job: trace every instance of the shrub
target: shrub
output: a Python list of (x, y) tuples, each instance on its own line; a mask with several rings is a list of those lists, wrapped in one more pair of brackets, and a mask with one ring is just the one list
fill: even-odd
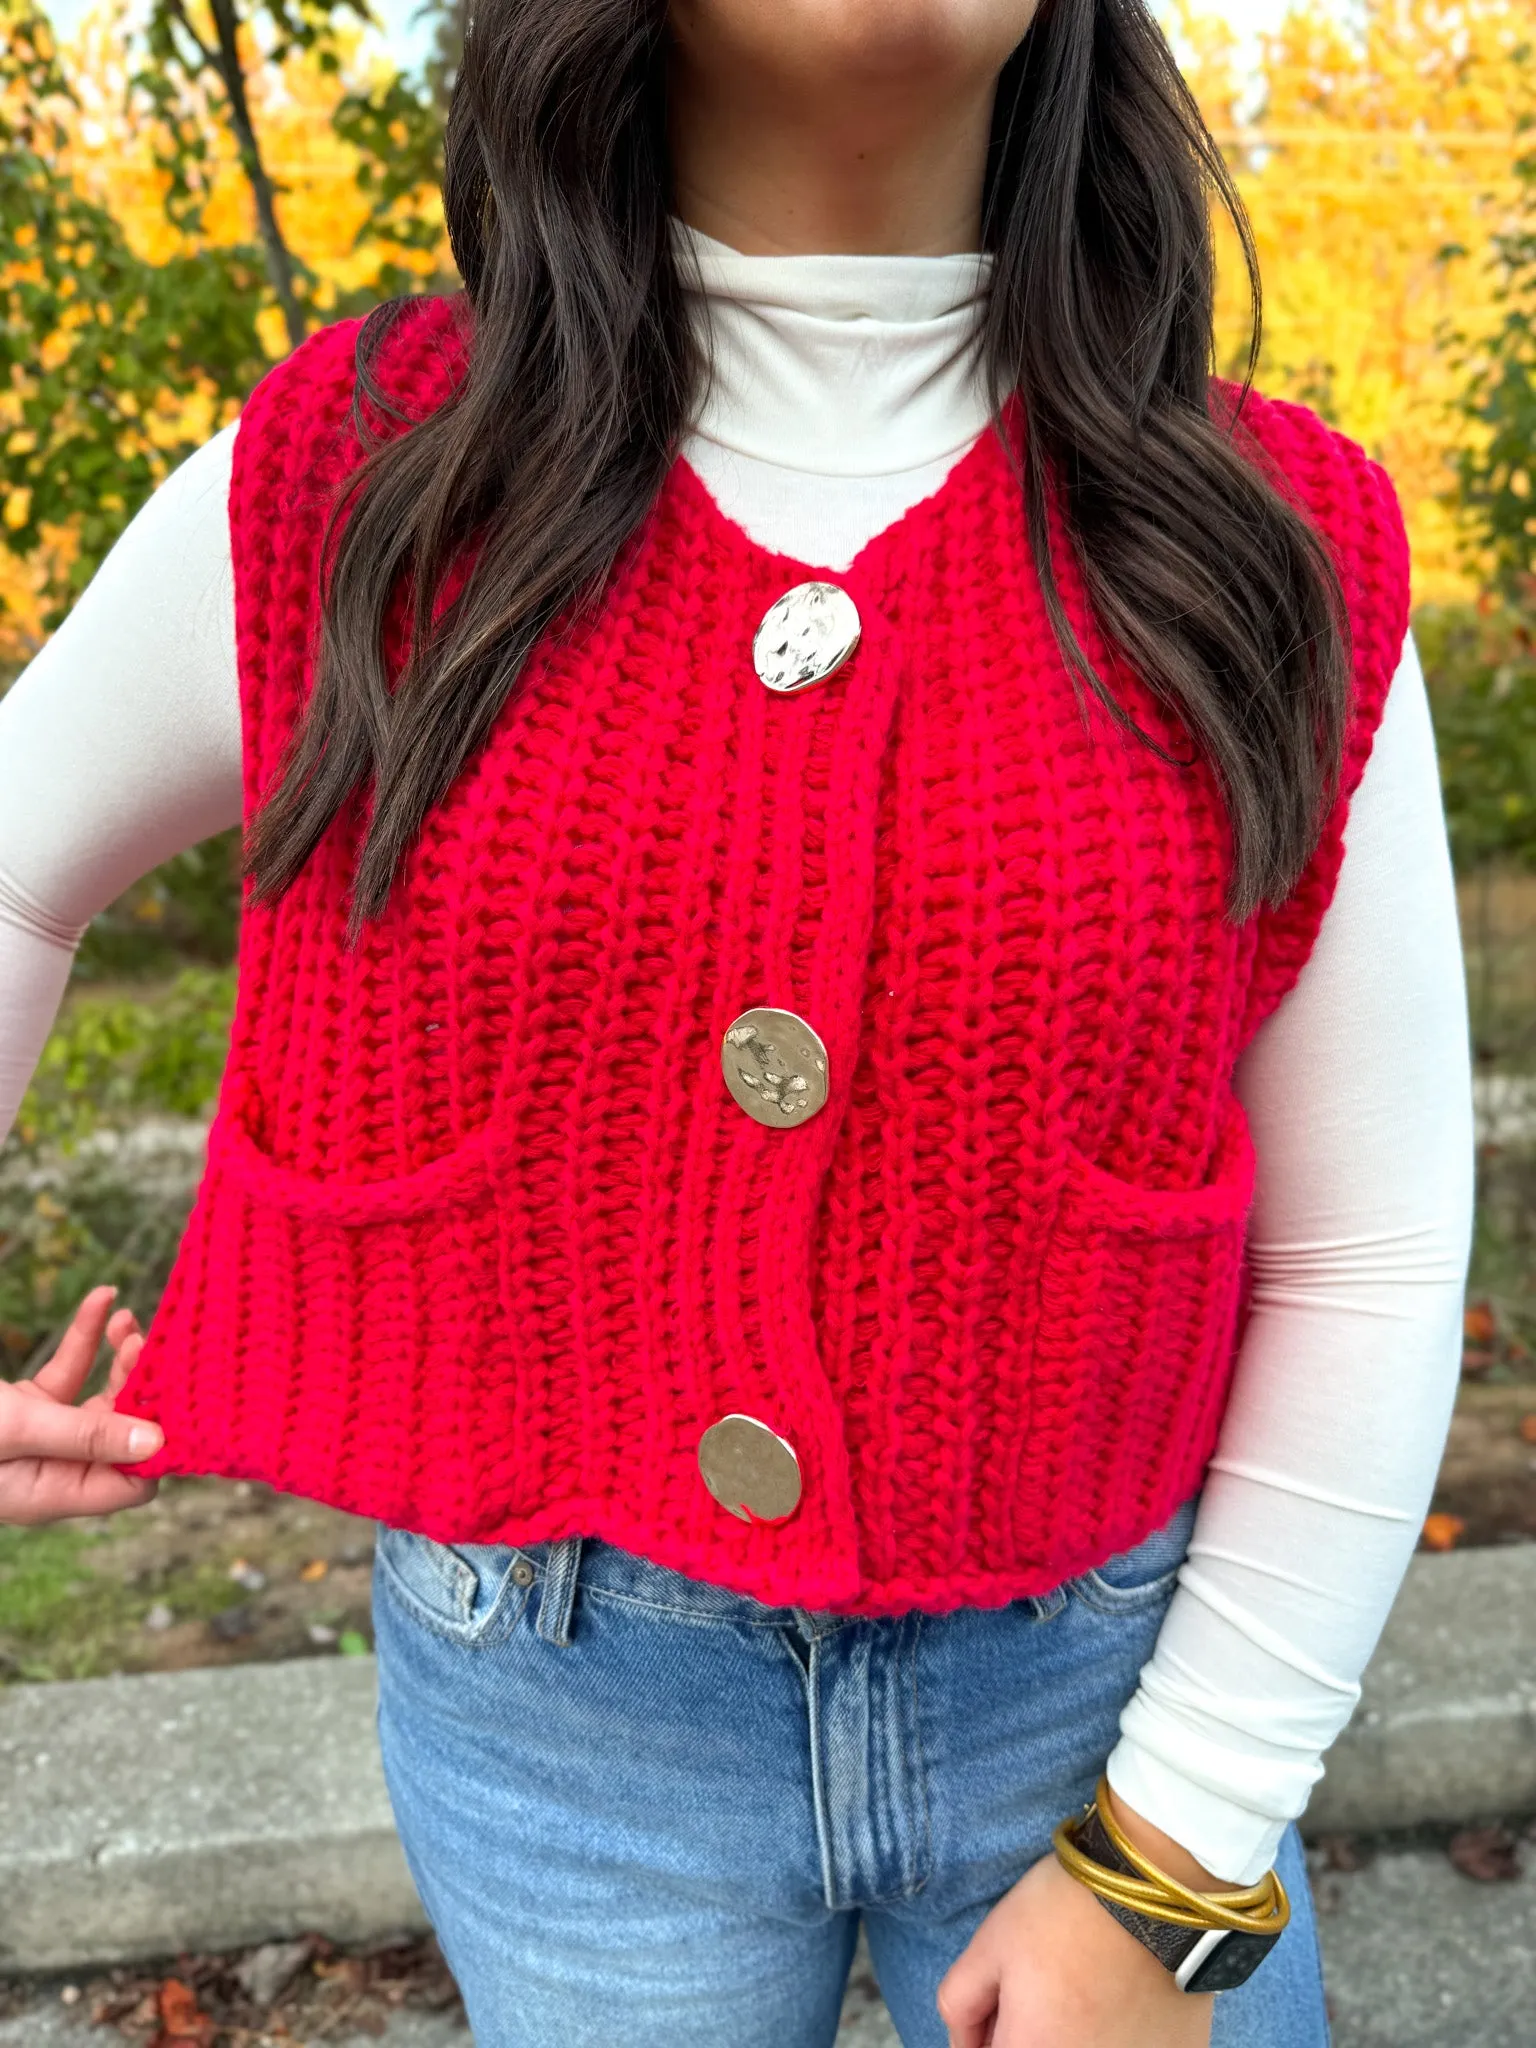
[(1458, 874), (1464, 877), (1494, 861), (1536, 867), (1536, 654), (1529, 625), (1520, 616), (1492, 603), (1487, 607), (1424, 606), (1415, 615), (1413, 631), (1423, 659), (1434, 720), (1451, 847)]
[(207, 1113), (217, 1093), (227, 1051), (235, 984), (233, 969), (184, 968), (159, 1001), (80, 994), (67, 1008), (44, 1051), (17, 1120), (13, 1141), (30, 1150), (46, 1144), (71, 1149), (102, 1122), (119, 1123), (150, 1114), (197, 1116)]

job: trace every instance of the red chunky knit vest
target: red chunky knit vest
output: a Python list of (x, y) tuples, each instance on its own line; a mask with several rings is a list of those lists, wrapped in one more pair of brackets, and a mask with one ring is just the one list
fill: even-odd
[[(1209, 771), (1168, 765), (1093, 706), (1086, 727), (1044, 612), (1009, 463), (992, 435), (833, 582), (857, 605), (863, 641), (834, 676), (796, 695), (772, 695), (753, 670), (753, 635), (774, 601), (815, 571), (750, 542), (679, 462), (596, 615), (550, 641), (410, 855), (388, 912), (350, 952), (342, 938), (358, 813), (339, 819), (289, 894), (244, 916), (232, 1050), (199, 1199), (124, 1407), (163, 1423), (167, 1447), (145, 1470), (246, 1475), (452, 1542), (594, 1535), (764, 1601), (872, 1613), (1002, 1602), (1049, 1587), (1147, 1535), (1197, 1486), (1213, 1448), (1238, 1334), (1254, 1154), (1230, 1081), (1237, 1055), (1305, 962), (1336, 879), (1348, 793), (1357, 785), (1406, 627), (1407, 559), (1399, 512), (1383, 471), (1301, 407), (1252, 400), (1249, 449), (1311, 513), (1340, 564), (1356, 639), (1356, 703), (1341, 796), (1305, 880), (1287, 905), (1234, 929), (1222, 919), (1231, 837)], [(232, 501), (248, 818), (269, 786), (310, 681), (317, 556), (332, 487), (357, 457), (349, 423), (355, 326), (318, 334), (259, 387), (240, 426)], [(756, 1005), (795, 1011), (827, 1048), (827, 1106), (795, 1129), (766, 1129), (722, 1083), (721, 1034)], [(793, 1447), (803, 1490), (788, 1520), (739, 1519), (700, 1478), (700, 1436), (728, 1415), (755, 1417)], [(413, 311), (388, 348), (385, 379), (418, 412), (451, 388), (453, 312), (443, 301)], [(1057, 559), (1074, 624), (1135, 718), (1178, 756), (1188, 736), (1101, 643), (1063, 541)]]

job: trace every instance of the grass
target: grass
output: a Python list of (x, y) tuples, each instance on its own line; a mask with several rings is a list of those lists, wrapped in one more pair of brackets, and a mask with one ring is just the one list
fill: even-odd
[[(149, 1198), (106, 1157), (94, 1158), (81, 1145), (101, 1128), (130, 1126), (148, 1117), (206, 1119), (217, 1092), (227, 1051), (235, 978), (231, 969), (188, 968), (160, 984), (74, 990), (47, 1046), (0, 1159), (0, 1376), (14, 1376), (46, 1357), (79, 1300), (94, 1285), (111, 1283), (146, 1322), (163, 1288), (185, 1219), (186, 1201)], [(25, 1170), (45, 1166), (45, 1186), (27, 1185)]]
[(371, 1643), (372, 1522), (260, 1486), (207, 1479), (169, 1479), (147, 1507), (108, 1518), (0, 1531), (0, 1690), (8, 1682), (87, 1678), (119, 1672), (163, 1671), (323, 1654), (366, 1655)]
[(226, 1058), (235, 987), (234, 971), (226, 968), (185, 968), (167, 983), (131, 992), (78, 991), (73, 994), (46, 1046), (16, 1120), (15, 1142), (28, 1151), (47, 1144), (70, 1149), (103, 1124), (119, 1124), (155, 1114), (191, 1117), (206, 1113), (215, 1098)]
[(241, 1601), (241, 1591), (213, 1559), (150, 1575), (134, 1587), (94, 1569), (93, 1553), (108, 1540), (103, 1531), (67, 1523), (38, 1528), (0, 1528), (0, 1676), (32, 1681), (90, 1678), (122, 1669), (126, 1643), (140, 1638), (145, 1617), (156, 1604), (169, 1604), (181, 1617), (206, 1620)]

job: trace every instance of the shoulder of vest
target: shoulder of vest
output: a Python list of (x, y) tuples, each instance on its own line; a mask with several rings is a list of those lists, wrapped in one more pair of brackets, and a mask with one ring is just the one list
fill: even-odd
[[(247, 462), (257, 453), (267, 466), (274, 458), (309, 461), (319, 445), (349, 437), (360, 374), (359, 352), (367, 321), (353, 316), (317, 330), (267, 372), (251, 394), (242, 413), (237, 451), (244, 442)], [(407, 419), (421, 419), (449, 396), (464, 362), (461, 296), (406, 300), (367, 361), (370, 382), (387, 399), (387, 408), (370, 408), (375, 426), (386, 432), (396, 409)]]
[[(1389, 474), (1362, 446), (1302, 404), (1250, 392), (1239, 413), (1236, 443), (1298, 507), (1324, 541), (1339, 573), (1355, 651), (1356, 706), (1367, 732), (1375, 726), (1408, 629), (1411, 598), (1409, 546), (1401, 506)], [(1226, 380), (1212, 380), (1213, 417), (1230, 419), (1240, 390)], [(1345, 761), (1345, 786), (1352, 786), (1364, 759), (1358, 730)]]
[(1345, 576), (1346, 588), (1355, 577), (1390, 605), (1395, 585), (1401, 582), (1406, 602), (1407, 546), (1401, 508), (1389, 473), (1361, 445), (1303, 404), (1250, 391), (1238, 410), (1240, 387), (1227, 379), (1211, 379), (1212, 415), (1220, 424), (1233, 423), (1234, 444), (1304, 512), (1329, 545)]
[[(1357, 443), (1302, 404), (1250, 392), (1237, 415), (1233, 441), (1300, 510), (1323, 541), (1337, 569), (1348, 618), (1352, 660), (1352, 690), (1335, 798), (1312, 860), (1291, 899), (1261, 916), (1263, 938), (1255, 967), (1245, 1037), (1293, 985), (1310, 950), (1336, 885), (1349, 807), (1366, 765), (1408, 630), (1411, 595), (1409, 551), (1402, 511), (1389, 474)], [(1230, 423), (1240, 390), (1234, 383), (1212, 379), (1212, 417)]]

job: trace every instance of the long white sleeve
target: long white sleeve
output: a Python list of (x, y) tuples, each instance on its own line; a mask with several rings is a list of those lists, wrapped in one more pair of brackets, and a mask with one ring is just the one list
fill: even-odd
[(128, 526), (68, 618), (0, 702), (0, 1139), (8, 1132), (54, 1021), (79, 939), (90, 920), (161, 860), (241, 821), (241, 742), (227, 500), (236, 427), (229, 427), (177, 469)]
[[(1433, 1485), (1455, 1387), (1472, 1190), (1470, 1077), (1461, 955), (1427, 699), (1410, 642), (1352, 809), (1339, 887), (1301, 979), (1250, 1046), (1236, 1077), (1259, 1153), (1258, 1194), (1250, 1232), (1255, 1296), (1217, 1458), (1205, 1486), (1189, 1563), (1109, 1766), (1115, 1788), (1225, 1879), (1256, 1877), (1317, 1776), (1402, 1577)], [(240, 818), (240, 739), (226, 499), (234, 429), (180, 469), (135, 520), (58, 634), (0, 704), (0, 1133), (8, 1129), (53, 1019), (82, 926), (151, 866)], [(712, 248), (707, 283), (718, 299), (717, 398), (685, 452), (753, 539), (832, 568), (938, 484), (974, 429), (975, 391), (956, 377), (947, 405), (932, 402), (955, 350), (931, 330), (974, 294), (976, 278), (950, 259), (843, 259), (848, 276), (834, 293), (823, 258), (802, 290), (793, 259), (746, 259)], [(831, 409), (859, 459), (829, 477), (820, 432), (803, 427), (803, 365), (773, 359), (811, 346), (821, 379), (844, 379)], [(921, 407), (891, 399), (920, 388)]]
[(1255, 1037), (1235, 1076), (1255, 1139), (1259, 1177), (1250, 1231), (1254, 1305), (1181, 1581), (1108, 1768), (1113, 1789), (1225, 1879), (1251, 1883), (1268, 1867), (1286, 1820), (1302, 1812), (1325, 1751), (1355, 1707), (1360, 1679), (1414, 1548), (1429, 1502), (1459, 1377), (1463, 1293), (1471, 1235), (1474, 1153), (1468, 1026), (1457, 917), (1427, 696), (1410, 639), (1352, 810), (1337, 891), (1298, 983)]

